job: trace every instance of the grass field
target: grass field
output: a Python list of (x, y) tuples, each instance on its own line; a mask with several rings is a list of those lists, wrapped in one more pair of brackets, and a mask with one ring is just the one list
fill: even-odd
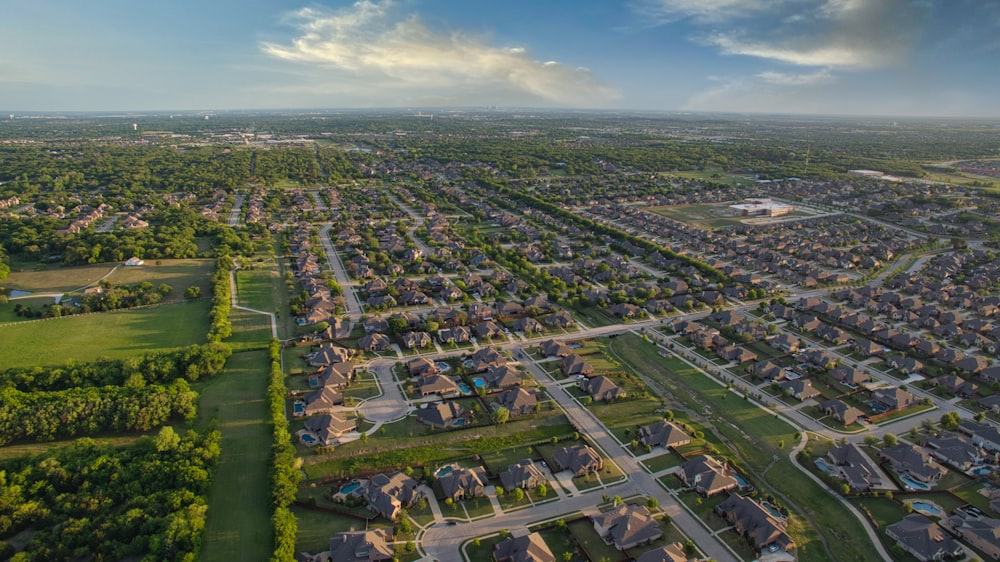
[(230, 314), (230, 321), (232, 325), (233, 335), (225, 341), (233, 347), (234, 351), (253, 349), (261, 349), (267, 346), (272, 336), (269, 317), (258, 313), (237, 309), (233, 309)]
[(267, 421), (269, 412), (265, 394), (268, 375), (268, 358), (265, 350), (233, 354), (224, 373), (200, 386), (201, 393), (199, 423), (218, 427), (222, 433), (221, 453), (208, 497), (208, 510), (201, 559), (207, 562), (238, 560), (270, 560), (273, 536), (270, 520), (270, 490), (268, 472), (271, 447), (271, 429)]
[(208, 299), (187, 302), (142, 309), (91, 314), (0, 326), (0, 354), (6, 368), (42, 365), (64, 365), (67, 360), (92, 361), (100, 357), (121, 358), (154, 351), (172, 350), (204, 341), (211, 304)]
[(240, 305), (264, 311), (273, 312), (274, 304), (274, 290), (284, 291), (284, 283), (279, 279), (277, 271), (272, 267), (245, 271), (237, 271), (236, 276), (238, 301)]
[(183, 300), (184, 290), (190, 286), (199, 286), (203, 295), (210, 294), (210, 286), (209, 277), (214, 268), (214, 261), (209, 259), (181, 259), (177, 260), (159, 260), (160, 266), (153, 261), (137, 267), (119, 267), (112, 272), (113, 267), (120, 264), (109, 263), (45, 269), (40, 271), (12, 272), (2, 285), (7, 288), (35, 293), (68, 293), (95, 283), (107, 275), (107, 280), (117, 285), (131, 284), (147, 281), (155, 285), (166, 283), (173, 288), (172, 293), (165, 298), (163, 302), (174, 302)]
[[(23, 456), (40, 454), (54, 448), (72, 446), (77, 440), (77, 438), (38, 443), (40, 442), (14, 444), (6, 445), (0, 448), (0, 461)], [(110, 445), (121, 447), (131, 445), (142, 435), (138, 434), (129, 434), (131, 435), (89, 436), (87, 438), (100, 445)]]

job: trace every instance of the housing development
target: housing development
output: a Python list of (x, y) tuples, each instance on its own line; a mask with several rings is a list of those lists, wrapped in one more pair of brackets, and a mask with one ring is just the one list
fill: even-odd
[(1000, 124), (752, 119), (689, 115), (455, 110), (435, 113), (259, 113), (33, 116), (3, 121), (0, 136), (0, 560), (565, 561), (1000, 560), (1000, 202), (996, 192)]

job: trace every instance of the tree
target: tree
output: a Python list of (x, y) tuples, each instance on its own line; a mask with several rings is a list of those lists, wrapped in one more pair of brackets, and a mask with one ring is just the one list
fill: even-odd
[(496, 409), (492, 415), (492, 418), (495, 424), (501, 425), (505, 424), (509, 420), (510, 416), (510, 411), (505, 407), (501, 406)]
[(197, 286), (189, 286), (186, 290), (185, 288), (184, 297), (187, 299), (195, 299), (199, 298), (201, 289)]
[(544, 497), (548, 495), (548, 489), (546, 483), (542, 482), (537, 485), (535, 489), (535, 494), (540, 497)]
[(983, 411), (979, 411), (975, 416), (975, 421), (981, 423), (987, 418), (986, 413)]
[(949, 431), (954, 431), (958, 429), (961, 419), (957, 411), (952, 411), (941, 416), (940, 423), (942, 428)]
[(895, 435), (890, 433), (886, 433), (883, 437), (883, 443), (885, 447), (892, 447), (898, 444), (898, 439)]
[(514, 500), (518, 502), (523, 501), (525, 494), (524, 490), (518, 487), (514, 489), (513, 493), (514, 497)]
[(655, 509), (658, 507), (659, 503), (657, 498), (651, 496), (647, 498), (646, 505), (650, 510)]
[(162, 452), (171, 451), (175, 450), (180, 443), (180, 436), (175, 431), (172, 426), (167, 425), (161, 428), (154, 442), (157, 451)]

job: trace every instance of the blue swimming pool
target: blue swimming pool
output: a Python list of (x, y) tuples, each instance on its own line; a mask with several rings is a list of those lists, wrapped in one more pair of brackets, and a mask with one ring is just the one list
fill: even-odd
[(971, 470), (971, 474), (979, 476), (990, 474), (992, 471), (992, 469), (988, 467), (981, 467)]
[(297, 402), (293, 404), (293, 411), (295, 415), (303, 415), (305, 411), (305, 404), (298, 402)]
[(357, 490), (360, 486), (360, 482), (356, 481), (353, 481), (348, 484), (344, 486), (340, 489), (340, 493), (346, 495)]
[(905, 475), (900, 475), (900, 479), (904, 484), (904, 485), (910, 489), (926, 491), (931, 489), (930, 485), (917, 481)]
[(830, 474), (835, 474), (835, 471), (831, 468), (829, 466), (826, 462), (824, 458), (817, 458), (815, 461), (816, 466), (825, 473)]
[(913, 510), (936, 516), (941, 516), (943, 512), (939, 508), (932, 504), (926, 502), (920, 501), (915, 501), (911, 503)]
[(471, 360), (467, 360), (462, 363), (462, 365), (463, 367), (470, 368), (473, 366), (473, 361)]
[(454, 470), (453, 466), (449, 465), (441, 468), (436, 471), (435, 474), (436, 477), (440, 477), (449, 474)]
[(581, 348), (582, 344), (578, 342), (573, 342), (566, 345), (569, 346), (567, 347), (574, 349)]
[(742, 488), (746, 488), (750, 486), (750, 483), (744, 478), (739, 474), (735, 474), (734, 477), (737, 481), (740, 487)]
[(312, 445), (317, 443), (318, 439), (314, 436), (310, 434), (306, 433), (300, 436), (300, 440), (307, 445)]
[(449, 370), (451, 368), (449, 364), (444, 362), (438, 362), (434, 364), (440, 372), (445, 372)]
[(485, 386), (485, 382), (483, 378), (479, 377), (476, 377), (471, 380), (476, 388), (481, 388)]
[(462, 394), (471, 394), (471, 390), (469, 386), (463, 382), (462, 382), (458, 384), (459, 389)]
[(452, 424), (456, 427), (465, 425), (466, 421), (467, 420), (462, 419), (458, 419)]

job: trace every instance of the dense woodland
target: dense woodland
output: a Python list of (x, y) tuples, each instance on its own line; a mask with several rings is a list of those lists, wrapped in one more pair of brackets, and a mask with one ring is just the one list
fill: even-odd
[[(206, 507), (203, 496), (211, 479), (211, 471), (219, 453), (219, 433), (215, 431), (199, 434), (191, 431), (181, 437), (168, 425), (157, 436), (141, 438), (133, 446), (122, 448), (96, 445), (92, 440), (82, 439), (70, 447), (55, 449), (38, 456), (11, 460), (0, 465), (0, 537), (12, 537), (23, 531), (31, 531), (25, 550), (13, 556), (16, 561), (44, 561), (82, 559), (115, 561), (133, 556), (141, 560), (175, 561), (196, 560), (200, 547)], [(10, 556), (14, 549), (0, 540), (0, 559)]]

